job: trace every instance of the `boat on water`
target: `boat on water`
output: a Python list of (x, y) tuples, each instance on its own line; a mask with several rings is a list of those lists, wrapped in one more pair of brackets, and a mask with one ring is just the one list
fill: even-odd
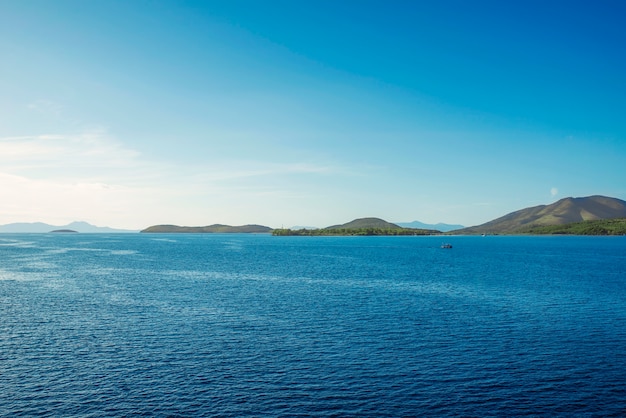
[(443, 243), (441, 246), (442, 249), (451, 249), (452, 247), (452, 245), (448, 243)]

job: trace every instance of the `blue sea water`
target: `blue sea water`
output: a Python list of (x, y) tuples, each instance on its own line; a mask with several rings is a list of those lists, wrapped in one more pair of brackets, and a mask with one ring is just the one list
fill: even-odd
[(454, 249), (440, 249), (441, 237), (274, 237), (266, 235), (100, 234), (4, 234), (0, 236), (0, 416), (376, 416), (626, 416), (626, 237), (449, 237)]

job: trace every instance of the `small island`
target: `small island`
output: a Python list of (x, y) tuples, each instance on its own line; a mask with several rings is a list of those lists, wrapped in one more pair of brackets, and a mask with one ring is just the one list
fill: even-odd
[(397, 225), (378, 218), (359, 218), (345, 224), (331, 226), (319, 229), (299, 229), (295, 230), (282, 228), (273, 230), (272, 234), (275, 236), (393, 236), (406, 235), (410, 236), (419, 235), (440, 235), (441, 231), (426, 229), (404, 228)]
[(56, 230), (50, 231), (50, 233), (77, 233), (79, 232), (74, 230), (68, 229), (60, 229)]

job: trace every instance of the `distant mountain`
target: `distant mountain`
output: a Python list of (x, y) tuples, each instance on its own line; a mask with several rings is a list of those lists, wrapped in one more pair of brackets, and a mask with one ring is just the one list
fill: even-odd
[(98, 227), (85, 222), (73, 222), (67, 225), (57, 226), (39, 222), (34, 223), (13, 223), (4, 225), (0, 225), (0, 233), (46, 233), (59, 230), (70, 230), (82, 233), (129, 233), (136, 232), (138, 231), (119, 229), (115, 229), (107, 227)]
[(291, 230), (298, 230), (302, 229), (313, 230), (319, 229), (318, 227), (308, 226), (303, 226), (298, 225), (290, 227)]
[(454, 233), (467, 234), (510, 234), (537, 227), (555, 225), (563, 225), (576, 222), (622, 218), (626, 217), (626, 202), (619, 199), (602, 196), (592, 196), (577, 198), (568, 197), (549, 205), (542, 205), (519, 210), (481, 225), (471, 227), (453, 231)]
[(450, 231), (464, 228), (466, 226), (460, 225), (440, 223), (434, 224), (429, 224), (423, 223), (419, 221), (414, 221), (407, 223), (399, 223), (401, 222), (395, 223), (399, 226), (407, 228), (426, 229), (438, 230), (439, 231), (446, 232)]
[(213, 224), (215, 225), (193, 227), (170, 225), (157, 225), (149, 227), (141, 231), (143, 233), (271, 233), (273, 229), (268, 227), (259, 225), (253, 225), (233, 226), (218, 224)]

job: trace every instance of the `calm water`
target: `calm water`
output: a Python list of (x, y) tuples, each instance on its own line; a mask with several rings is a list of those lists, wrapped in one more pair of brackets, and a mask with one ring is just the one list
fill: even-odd
[(4, 235), (0, 235), (0, 415), (5, 416), (338, 416), (497, 415), (626, 416), (626, 237), (450, 237), (453, 250), (440, 249), (441, 237), (274, 237), (263, 235), (58, 235)]

